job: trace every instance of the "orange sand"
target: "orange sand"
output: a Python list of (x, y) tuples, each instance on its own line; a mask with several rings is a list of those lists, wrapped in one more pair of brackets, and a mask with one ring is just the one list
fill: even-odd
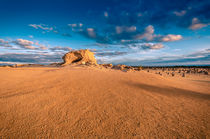
[(84, 67), (45, 68), (0, 68), (0, 138), (67, 138), (148, 138), (210, 138), (210, 78), (201, 79), (185, 78), (169, 78), (144, 71), (136, 72), (124, 72), (116, 70)]

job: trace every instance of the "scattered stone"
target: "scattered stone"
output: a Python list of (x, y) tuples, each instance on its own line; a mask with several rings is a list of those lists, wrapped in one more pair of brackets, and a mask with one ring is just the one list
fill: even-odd
[[(142, 67), (140, 65), (139, 67), (135, 67), (134, 70), (139, 71), (143, 70), (142, 69)], [(132, 66), (132, 68), (133, 68), (133, 67)]]
[(126, 65), (122, 65), (118, 64), (119, 65), (114, 65), (112, 68), (112, 69), (123, 70), (125, 69)]
[(37, 64), (13, 64), (15, 65), (10, 66), (14, 68), (23, 67), (41, 67), (45, 65)]
[(198, 73), (206, 75), (208, 75), (208, 71), (203, 70), (199, 70), (201, 71), (198, 71)]
[(61, 66), (61, 63), (52, 63), (47, 66), (49, 66), (56, 67)]
[(112, 68), (114, 66), (111, 64), (102, 64), (100, 65), (106, 68)]
[(204, 75), (208, 75), (208, 72), (206, 71), (204, 71)]
[(173, 76), (175, 76), (175, 73), (173, 72), (170, 74)]

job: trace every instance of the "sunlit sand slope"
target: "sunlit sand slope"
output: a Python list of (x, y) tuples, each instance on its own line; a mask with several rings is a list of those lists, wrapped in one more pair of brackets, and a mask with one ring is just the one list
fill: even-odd
[(62, 68), (0, 68), (0, 138), (39, 138), (43, 137), (56, 138), (133, 138), (174, 138), (210, 138), (210, 89), (209, 80), (202, 81), (180, 78), (182, 79), (164, 77), (143, 71), (137, 72), (124, 72), (117, 70), (82, 67), (66, 67)]

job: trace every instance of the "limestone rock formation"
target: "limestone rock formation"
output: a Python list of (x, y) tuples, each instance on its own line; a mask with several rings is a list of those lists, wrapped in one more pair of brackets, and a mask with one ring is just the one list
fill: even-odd
[(73, 63), (77, 64), (90, 65), (88, 64), (97, 65), (97, 62), (94, 56), (94, 53), (88, 50), (78, 50), (76, 51), (72, 51), (65, 54), (62, 58), (64, 61), (62, 65), (75, 64)]

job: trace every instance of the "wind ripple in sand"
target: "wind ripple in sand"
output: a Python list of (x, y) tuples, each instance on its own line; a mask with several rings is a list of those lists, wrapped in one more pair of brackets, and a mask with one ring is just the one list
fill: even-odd
[(0, 83), (0, 137), (3, 138), (135, 138), (209, 138), (210, 120), (210, 100), (210, 87), (204, 82), (189, 81), (185, 79), (176, 80), (147, 73), (143, 71), (139, 72), (123, 72), (114, 70), (89, 68), (71, 67), (65, 68), (28, 68), (12, 69), (0, 68), (0, 75), (3, 79)]

